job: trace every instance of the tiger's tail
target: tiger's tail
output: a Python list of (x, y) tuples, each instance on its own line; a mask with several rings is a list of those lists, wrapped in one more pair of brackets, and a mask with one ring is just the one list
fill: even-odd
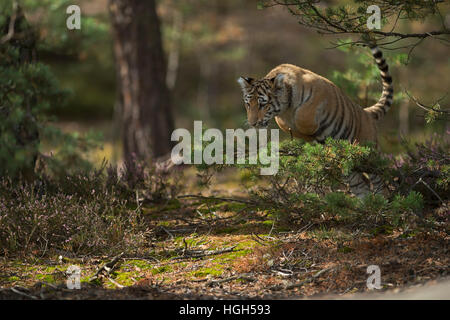
[(382, 94), (380, 98), (377, 103), (364, 109), (366, 111), (369, 113), (377, 120), (381, 119), (385, 115), (392, 105), (394, 89), (393, 90), (392, 78), (389, 73), (389, 69), (388, 65), (383, 57), (381, 50), (374, 44), (369, 45), (376, 62), (379, 69), (382, 80), (383, 89)]

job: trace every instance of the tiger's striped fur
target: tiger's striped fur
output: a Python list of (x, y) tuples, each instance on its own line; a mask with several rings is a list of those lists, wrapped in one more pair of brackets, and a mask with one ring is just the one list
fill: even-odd
[[(392, 105), (393, 93), (392, 77), (389, 73), (389, 68), (378, 46), (369, 46), (380, 71), (383, 88), (382, 94), (377, 103), (372, 106), (364, 108), (353, 101), (339, 88), (331, 81), (306, 69), (290, 64), (282, 64), (273, 69), (262, 79), (256, 79), (239, 77), (238, 81), (242, 88), (244, 101), (246, 106), (248, 123), (255, 127), (266, 127), (269, 121), (274, 118), (280, 128), (294, 137), (308, 141), (322, 143), (329, 137), (336, 139), (343, 139), (353, 142), (373, 142), (377, 145), (377, 121), (383, 117)], [(362, 185), (362, 179), (351, 178), (350, 184)]]

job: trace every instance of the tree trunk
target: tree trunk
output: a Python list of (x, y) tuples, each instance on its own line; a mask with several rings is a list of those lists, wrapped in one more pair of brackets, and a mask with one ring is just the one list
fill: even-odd
[(109, 8), (113, 28), (114, 46), (118, 83), (118, 102), (121, 112), (123, 150), (124, 160), (128, 161), (135, 157), (139, 159), (157, 158), (169, 154), (172, 146), (170, 139), (174, 127), (169, 93), (166, 83), (166, 64), (162, 46), (160, 23), (156, 11), (155, 0), (109, 0)]

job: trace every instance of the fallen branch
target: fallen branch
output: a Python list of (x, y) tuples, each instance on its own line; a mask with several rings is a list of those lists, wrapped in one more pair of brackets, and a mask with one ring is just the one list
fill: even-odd
[(332, 267), (328, 267), (330, 268), (326, 268), (319, 271), (309, 278), (302, 281), (298, 283), (291, 284), (286, 286), (276, 285), (269, 288), (269, 290), (270, 290), (274, 291), (283, 289), (286, 290), (290, 290), (292, 289), (301, 287), (307, 283), (314, 281), (316, 279), (322, 274), (333, 269)]
[(416, 183), (415, 185), (419, 183), (421, 183), (437, 197), (441, 203), (445, 203), (444, 202), (441, 197), (437, 194), (437, 192), (432, 189), (422, 178), (422, 176)]
[[(202, 257), (215, 255), (232, 252), (236, 252), (233, 250), (238, 246), (236, 245), (233, 246), (228, 248), (226, 248), (219, 250), (208, 251), (196, 250), (191, 250), (184, 248), (183, 251), (183, 255), (181, 256), (173, 257), (172, 260), (188, 259), (193, 258), (198, 258)], [(235, 250), (238, 251), (240, 250)]]
[(256, 281), (256, 279), (252, 277), (249, 276), (249, 274), (240, 274), (242, 275), (237, 275), (222, 279), (210, 280), (206, 283), (207, 286), (211, 286), (215, 284), (219, 284), (232, 281), (239, 279), (240, 279), (252, 282)]
[(89, 281), (91, 282), (97, 279), (100, 274), (104, 271), (106, 271), (107, 274), (110, 274), (112, 270), (116, 264), (121, 258), (124, 253), (125, 252), (123, 252), (118, 255), (114, 257), (111, 261), (105, 264), (97, 270), (95, 274), (91, 277)]
[(9, 289), (11, 290), (11, 291), (19, 295), (29, 298), (29, 299), (38, 300), (38, 297), (28, 294), (25, 293), (16, 289), (16, 288), (13, 287)]
[(117, 286), (117, 287), (121, 289), (125, 287), (125, 286), (122, 285), (117, 282), (111, 278), (109, 277), (107, 277), (110, 282)]

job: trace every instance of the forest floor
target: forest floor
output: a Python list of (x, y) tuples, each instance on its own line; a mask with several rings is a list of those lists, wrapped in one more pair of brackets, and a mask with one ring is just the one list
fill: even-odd
[[(448, 250), (449, 238), (447, 232), (421, 233), (381, 232), (365, 233), (325, 221), (312, 221), (308, 224), (298, 225), (295, 221), (280, 223), (264, 212), (244, 210), (245, 203), (218, 200), (210, 203), (193, 198), (186, 198), (181, 201), (172, 201), (163, 206), (144, 205), (142, 211), (151, 231), (149, 247), (143, 250), (148, 253), (137, 256), (123, 254), (118, 260), (111, 256), (79, 256), (71, 252), (50, 252), (42, 257), (30, 257), (0, 258), (0, 299), (267, 299), (342, 298), (373, 292), (403, 292), (406, 288), (443, 281), (449, 277), (450, 256)], [(71, 264), (81, 268), (81, 289), (68, 289), (66, 283), (68, 276), (66, 272)], [(381, 274), (381, 290), (369, 290), (367, 284), (369, 264), (379, 266)], [(444, 293), (440, 298), (450, 299), (449, 282), (445, 282)], [(95, 277), (96, 272), (109, 261), (111, 269), (106, 268)]]

